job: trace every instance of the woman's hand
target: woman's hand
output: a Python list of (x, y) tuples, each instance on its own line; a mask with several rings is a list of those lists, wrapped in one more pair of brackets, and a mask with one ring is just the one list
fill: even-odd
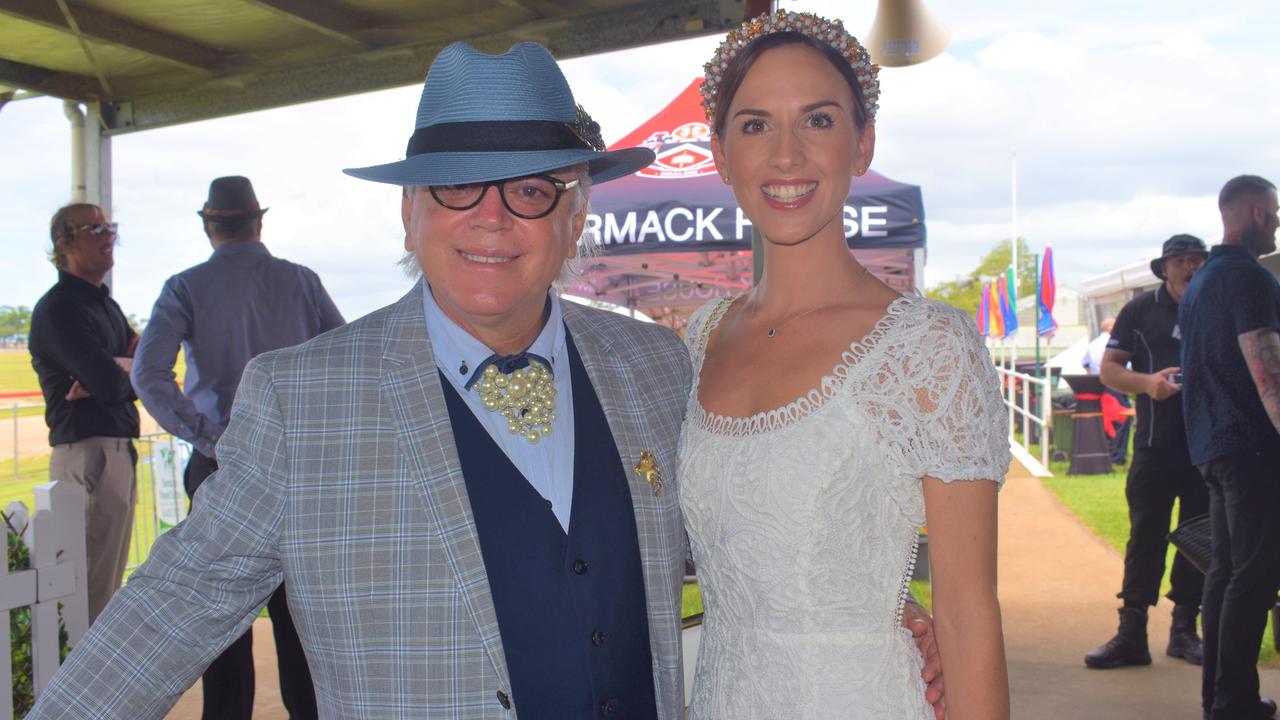
[(902, 625), (910, 631), (924, 660), (922, 676), (926, 684), (925, 699), (933, 706), (936, 720), (944, 720), (946, 712), (945, 689), (941, 658), (938, 650), (931, 617), (925, 609), (913, 599), (908, 599), (903, 608)]

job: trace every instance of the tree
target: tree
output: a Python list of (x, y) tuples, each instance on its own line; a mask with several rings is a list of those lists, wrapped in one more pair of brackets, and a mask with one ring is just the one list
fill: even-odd
[(6, 337), (19, 334), (28, 335), (30, 331), (31, 313), (30, 309), (25, 306), (0, 306), (0, 337)]
[[(941, 283), (926, 291), (927, 297), (945, 302), (961, 309), (970, 315), (975, 315), (984, 285), (1005, 273), (1011, 262), (1011, 252), (1008, 240), (1001, 240), (980, 260), (976, 269), (963, 277)], [(1019, 298), (1036, 292), (1036, 259), (1029, 251), (1025, 238), (1019, 237), (1018, 242), (1018, 264)]]

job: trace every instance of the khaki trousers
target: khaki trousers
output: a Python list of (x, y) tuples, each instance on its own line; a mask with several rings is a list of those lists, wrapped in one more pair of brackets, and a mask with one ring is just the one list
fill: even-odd
[(88, 586), (88, 614), (91, 625), (121, 584), (128, 558), (137, 497), (136, 474), (136, 450), (129, 438), (92, 437), (79, 441), (54, 446), (50, 462), (50, 476), (52, 480), (68, 480), (80, 484), (86, 492), (85, 508)]

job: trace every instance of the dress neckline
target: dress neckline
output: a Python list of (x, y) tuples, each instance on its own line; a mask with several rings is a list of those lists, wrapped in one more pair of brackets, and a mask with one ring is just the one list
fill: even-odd
[(692, 416), (703, 429), (712, 434), (736, 437), (756, 435), (781, 429), (796, 423), (815, 413), (823, 407), (847, 381), (851, 373), (879, 348), (884, 337), (897, 325), (902, 314), (920, 298), (916, 295), (902, 294), (889, 303), (884, 313), (864, 336), (851, 342), (831, 371), (820, 378), (817, 385), (788, 403), (747, 416), (728, 416), (711, 412), (702, 405), (700, 398), (702, 367), (710, 337), (729, 308), (741, 295), (724, 298), (712, 309), (700, 334), (697, 348), (697, 367), (691, 391)]

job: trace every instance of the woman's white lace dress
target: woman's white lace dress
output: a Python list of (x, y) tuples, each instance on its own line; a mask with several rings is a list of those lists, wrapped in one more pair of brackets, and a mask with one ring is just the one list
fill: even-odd
[[(711, 415), (700, 406), (696, 379), (682, 436), (679, 473), (680, 496), (706, 609), (690, 720), (817, 719), (921, 720), (934, 717), (923, 697), (920, 655), (899, 619), (917, 551), (918, 529), (925, 524), (922, 476), (944, 480), (1003, 479), (1010, 461), (1006, 421), (994, 368), (970, 318), (950, 306), (909, 295), (894, 301), (871, 334), (852, 345), (820, 386), (787, 406), (744, 419)], [(725, 300), (709, 303), (692, 316), (687, 333), (695, 369), (700, 373), (706, 339), (730, 303)]]

